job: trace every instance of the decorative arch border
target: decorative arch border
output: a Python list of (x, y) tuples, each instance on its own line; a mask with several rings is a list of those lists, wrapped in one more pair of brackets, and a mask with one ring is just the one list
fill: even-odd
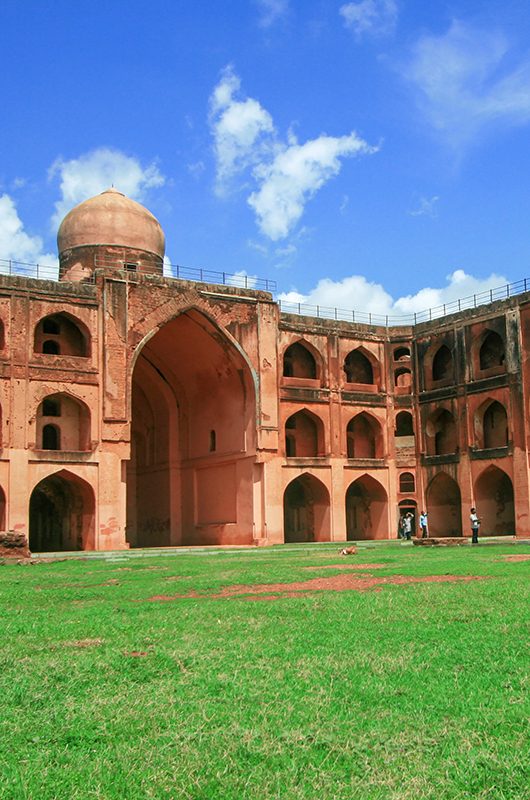
[(324, 358), (320, 350), (303, 336), (292, 335), (289, 341), (284, 344), (280, 352), (280, 374), (283, 375), (283, 363), (286, 350), (294, 344), (299, 344), (308, 350), (315, 360), (316, 368), (316, 380), (319, 380), (322, 386), (324, 378)]

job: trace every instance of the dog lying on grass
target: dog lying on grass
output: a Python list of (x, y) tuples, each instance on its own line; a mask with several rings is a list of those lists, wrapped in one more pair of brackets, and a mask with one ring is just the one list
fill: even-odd
[(339, 554), (345, 556), (351, 555), (355, 555), (357, 551), (355, 546), (351, 546), (349, 547), (343, 548), (339, 550)]

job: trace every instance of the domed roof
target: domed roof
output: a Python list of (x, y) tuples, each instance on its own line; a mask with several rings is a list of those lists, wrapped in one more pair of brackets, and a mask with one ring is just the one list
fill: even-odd
[(147, 251), (163, 258), (165, 251), (165, 239), (163, 231), (157, 219), (143, 206), (127, 197), (113, 187), (75, 206), (64, 218), (59, 228), (57, 238), (59, 254), (72, 248), (85, 245), (115, 245)]

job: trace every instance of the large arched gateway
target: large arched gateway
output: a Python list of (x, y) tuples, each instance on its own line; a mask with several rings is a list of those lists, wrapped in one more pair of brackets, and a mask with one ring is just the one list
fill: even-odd
[(383, 486), (375, 478), (365, 474), (350, 484), (346, 492), (345, 501), (347, 540), (375, 539), (388, 538), (388, 501), (387, 494)]
[(32, 552), (51, 552), (95, 549), (95, 506), (93, 489), (87, 482), (66, 470), (60, 470), (39, 482), (32, 491), (29, 508), (29, 547)]
[(515, 535), (515, 512), (513, 484), (509, 476), (502, 470), (492, 465), (485, 469), (478, 478), (475, 484), (475, 499), (481, 520), (481, 535)]
[(144, 344), (135, 363), (132, 380), (132, 405), (131, 456), (127, 472), (127, 540), (133, 546), (163, 546), (181, 544), (247, 544), (253, 541), (253, 487), (255, 452), (255, 391), (253, 377), (245, 358), (229, 338), (198, 310), (190, 309), (166, 324)]
[(330, 510), (330, 498), (328, 490), (322, 482), (308, 472), (294, 479), (287, 487), (284, 494), (284, 542), (299, 542), (330, 541), (331, 537)]

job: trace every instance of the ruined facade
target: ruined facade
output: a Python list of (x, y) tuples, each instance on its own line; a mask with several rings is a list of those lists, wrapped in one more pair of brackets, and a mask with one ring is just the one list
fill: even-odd
[(478, 506), (484, 535), (529, 535), (529, 393), (530, 293), (412, 327), (379, 327), (284, 314), (268, 292), (163, 277), (164, 235), (156, 219), (141, 206), (111, 189), (71, 210), (59, 228), (59, 281), (45, 281), (11, 275), (0, 276), (1, 451), (0, 468), (0, 529), (28, 533), (32, 551), (216, 544), (239, 544), (395, 538), (400, 513), (428, 509), (431, 535), (467, 535), (470, 505)]

